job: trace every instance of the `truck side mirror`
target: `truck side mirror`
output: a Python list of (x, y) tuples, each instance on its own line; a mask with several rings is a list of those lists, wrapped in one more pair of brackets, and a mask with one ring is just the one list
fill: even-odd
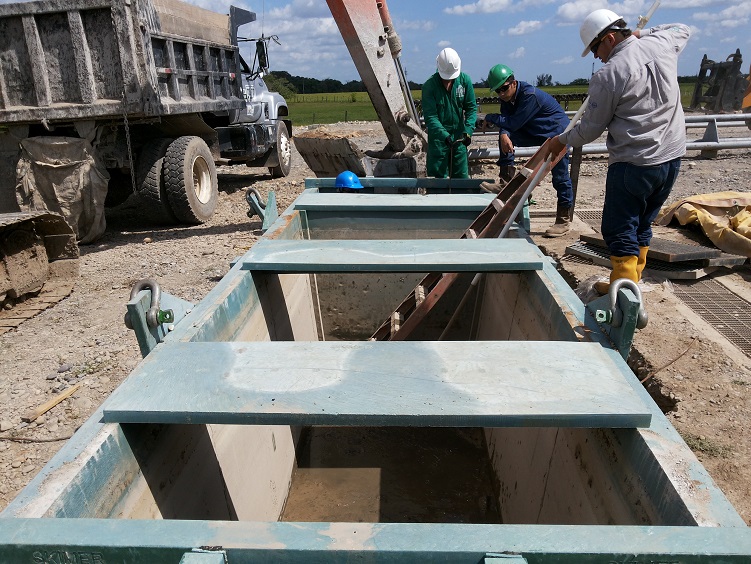
[(256, 43), (256, 55), (258, 60), (259, 68), (265, 72), (268, 71), (268, 57), (266, 43), (262, 40), (258, 40)]

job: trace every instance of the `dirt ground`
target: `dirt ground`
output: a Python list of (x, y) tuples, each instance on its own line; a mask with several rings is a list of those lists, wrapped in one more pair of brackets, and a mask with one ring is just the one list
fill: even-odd
[[(108, 212), (106, 233), (98, 242), (81, 248), (81, 277), (70, 297), (0, 337), (0, 510), (6, 506), (141, 359), (135, 336), (122, 322), (131, 287), (139, 278), (156, 278), (164, 291), (197, 303), (229, 269), (230, 261), (245, 252), (260, 237), (260, 220), (248, 217), (244, 189), (253, 185), (263, 195), (274, 189), (280, 211), (288, 206), (303, 189), (304, 178), (314, 176), (295, 151), (292, 172), (286, 179), (272, 179), (263, 169), (219, 168), (220, 198), (217, 212), (206, 225), (160, 229), (145, 222), (136, 203), (130, 201)], [(675, 297), (669, 284), (647, 272), (643, 291), (650, 324), (637, 334), (630, 362), (638, 376), (668, 412), (668, 416), (747, 523), (751, 523), (751, 435), (742, 431), (751, 420), (751, 360)], [(702, 159), (698, 153), (688, 153), (670, 201), (697, 194), (727, 190), (751, 192), (751, 149), (721, 151), (717, 159)], [(556, 259), (565, 278), (575, 289), (593, 276), (605, 276), (608, 270), (565, 254), (565, 248), (591, 227), (577, 218), (572, 233), (556, 240), (540, 237), (552, 220), (543, 213), (554, 208), (556, 198), (548, 177), (534, 193), (532, 235), (543, 250)], [(577, 209), (601, 209), (607, 163), (601, 155), (584, 159), (578, 186)], [(380, 149), (387, 143), (379, 122), (325, 125), (326, 131), (349, 136), (364, 149)], [(712, 276), (751, 302), (751, 269), (747, 266), (733, 270), (723, 269)], [(77, 392), (31, 424), (21, 422), (21, 414), (42, 404), (76, 382), (82, 384)], [(657, 228), (655, 235), (676, 240), (702, 238), (697, 233), (681, 228)], [(494, 177), (498, 170), (491, 161), (473, 166), (473, 177)], [(746, 128), (731, 132), (723, 129), (720, 137), (749, 137)], [(476, 138), (476, 144), (494, 145), (493, 136)], [(294, 134), (308, 129), (295, 127)]]

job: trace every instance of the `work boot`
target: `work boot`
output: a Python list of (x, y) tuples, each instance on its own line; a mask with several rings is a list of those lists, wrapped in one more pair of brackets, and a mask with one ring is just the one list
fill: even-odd
[(562, 236), (570, 231), (570, 224), (572, 217), (573, 208), (569, 207), (565, 207), (558, 205), (556, 211), (556, 218), (554, 224), (545, 231), (544, 236), (550, 238)]
[(626, 256), (620, 257), (612, 256), (610, 257), (612, 268), (609, 282), (599, 281), (594, 284), (595, 291), (600, 295), (604, 295), (608, 293), (610, 288), (610, 284), (615, 281), (622, 278), (626, 278), (638, 283), (637, 264), (638, 256)]
[(515, 175), (516, 171), (515, 167), (512, 165), (501, 165), (499, 172), (499, 181), (491, 183), (489, 182), (481, 182), (480, 187), (484, 192), (499, 193)]
[(643, 271), (645, 269), (647, 257), (649, 246), (639, 246), (639, 256), (637, 262), (636, 270), (639, 280), (641, 280)]
[(480, 189), (485, 192), (492, 193), (499, 193), (505, 185), (504, 183), (500, 183), (496, 181), (494, 182), (480, 182)]
[(511, 181), (514, 177), (516, 173), (516, 169), (514, 165), (500, 165), (499, 176), (501, 180), (504, 185)]

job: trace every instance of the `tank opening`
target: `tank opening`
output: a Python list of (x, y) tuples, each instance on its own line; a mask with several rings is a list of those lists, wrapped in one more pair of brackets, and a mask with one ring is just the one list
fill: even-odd
[(297, 449), (297, 461), (287, 502), (281, 520), (295, 522), (409, 522), (432, 523), (500, 523), (494, 476), (488, 456), (482, 428), (350, 427), (314, 426), (304, 428)]

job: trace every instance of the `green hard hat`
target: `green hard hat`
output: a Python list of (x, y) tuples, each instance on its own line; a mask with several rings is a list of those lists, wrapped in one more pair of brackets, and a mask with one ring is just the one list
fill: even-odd
[(495, 91), (507, 81), (514, 73), (512, 69), (505, 65), (501, 64), (497, 64), (490, 69), (487, 80), (490, 90)]

